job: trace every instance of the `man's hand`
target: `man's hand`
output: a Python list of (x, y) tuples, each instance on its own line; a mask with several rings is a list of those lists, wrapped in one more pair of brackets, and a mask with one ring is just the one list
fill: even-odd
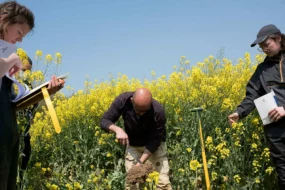
[(48, 86), (47, 90), (48, 90), (50, 95), (54, 94), (62, 88), (63, 88), (64, 80), (60, 79), (58, 80), (56, 76), (52, 76), (52, 78)]
[(231, 126), (232, 124), (238, 122), (239, 118), (239, 114), (237, 113), (233, 113), (228, 116), (228, 121)]
[(128, 136), (122, 128), (118, 127), (116, 130), (116, 137), (121, 144), (124, 145), (129, 145), (129, 143)]
[(139, 162), (135, 164), (136, 167), (141, 166), (142, 166)]
[(276, 122), (277, 121), (280, 119), (285, 116), (285, 111), (283, 107), (281, 106), (282, 107), (277, 107), (272, 110), (268, 113), (268, 115), (270, 118), (271, 119)]
[(109, 130), (110, 130), (116, 133), (116, 137), (121, 144), (124, 145), (129, 145), (128, 135), (127, 135), (123, 129), (113, 124), (109, 126)]

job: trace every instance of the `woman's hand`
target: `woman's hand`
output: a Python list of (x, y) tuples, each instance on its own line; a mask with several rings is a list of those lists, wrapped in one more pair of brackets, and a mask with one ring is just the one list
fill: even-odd
[(239, 118), (239, 114), (235, 112), (235, 113), (230, 114), (228, 117), (228, 121), (231, 126), (232, 124), (238, 122)]
[(16, 73), (21, 70), (22, 66), (22, 62), (16, 53), (12, 53), (7, 59), (7, 63), (8, 62), (12, 65), (13, 65), (9, 70), (9, 76), (11, 77)]
[(280, 106), (282, 107), (277, 107), (272, 110), (268, 113), (268, 117), (269, 116), (271, 120), (276, 121), (277, 121), (283, 117), (285, 116), (285, 112), (284, 107)]

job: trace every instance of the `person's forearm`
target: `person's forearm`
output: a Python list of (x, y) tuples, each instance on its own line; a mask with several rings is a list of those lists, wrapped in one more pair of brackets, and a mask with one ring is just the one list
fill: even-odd
[(108, 127), (109, 131), (116, 133), (116, 130), (120, 127), (115, 126), (117, 125), (112, 124)]
[[(113, 130), (112, 132), (116, 132), (113, 129), (116, 129), (117, 126), (115, 124), (121, 116), (121, 112), (120, 107), (122, 107), (122, 103), (123, 104), (119, 98), (116, 98), (114, 102), (111, 105), (109, 109), (105, 112), (100, 121), (100, 128), (107, 132), (110, 132), (110, 130)], [(108, 128), (111, 126), (111, 129)]]
[(6, 76), (4, 75), (12, 68), (14, 63), (7, 58), (0, 58), (0, 69), (1, 67), (0, 72), (0, 77)]
[(145, 161), (153, 154), (151, 152), (146, 149), (145, 149), (140, 159), (141, 162), (144, 163), (145, 163)]

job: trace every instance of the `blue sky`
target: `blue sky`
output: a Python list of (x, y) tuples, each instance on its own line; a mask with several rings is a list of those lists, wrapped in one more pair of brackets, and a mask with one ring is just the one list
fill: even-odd
[(180, 56), (185, 55), (193, 65), (210, 55), (216, 55), (222, 47), (225, 51), (225, 57), (234, 61), (243, 56), (245, 52), (249, 52), (254, 56), (257, 52), (257, 47), (251, 49), (250, 45), (255, 39), (257, 33), (262, 26), (269, 24), (274, 24), (285, 32), (285, 0), (161, 0), (59, 0), (43, 0), (39, 1), (23, 0), (17, 0), (31, 9), (35, 15), (36, 25), (33, 32), (18, 46), (26, 50), (32, 58), (37, 50), (42, 50), (44, 54), (54, 54), (59, 51), (63, 56), (63, 63), (60, 68), (60, 73), (70, 72), (66, 85), (72, 86), (76, 90), (83, 89), (86, 76), (90, 76), (90, 80), (107, 80), (110, 74), (116, 77), (118, 73), (126, 74), (131, 78), (150, 79), (152, 69), (158, 76), (171, 74), (174, 65), (178, 65)]

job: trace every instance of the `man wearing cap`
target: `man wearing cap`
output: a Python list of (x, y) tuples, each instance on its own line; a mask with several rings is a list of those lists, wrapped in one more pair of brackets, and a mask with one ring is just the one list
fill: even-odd
[[(121, 144), (126, 145), (125, 164), (127, 173), (134, 165), (139, 166), (147, 161), (151, 162), (156, 171), (158, 171), (160, 175), (158, 180), (157, 189), (168, 190), (172, 190), (169, 178), (169, 167), (167, 155), (167, 150), (165, 142), (166, 138), (166, 121), (164, 109), (157, 101), (153, 99), (150, 91), (145, 88), (140, 88), (133, 92), (124, 92), (117, 97), (102, 117), (100, 127), (106, 131), (116, 133), (116, 137)], [(115, 125), (115, 122), (122, 116), (124, 122), (125, 130)], [(129, 184), (126, 181), (126, 189), (140, 189), (134, 184)]]
[(268, 115), (273, 122), (264, 126), (264, 132), (266, 137), (273, 161), (275, 165), (278, 176), (280, 189), (285, 189), (285, 109), (285, 50), (285, 35), (274, 25), (270, 24), (262, 27), (258, 33), (255, 41), (251, 45), (253, 48), (257, 43), (260, 49), (267, 55), (263, 62), (258, 65), (256, 70), (250, 79), (246, 87), (246, 96), (237, 108), (236, 111), (228, 116), (229, 123), (231, 124), (247, 116), (255, 107), (254, 100), (272, 91), (273, 90), (276, 96), (277, 103), (278, 107), (268, 112)]

